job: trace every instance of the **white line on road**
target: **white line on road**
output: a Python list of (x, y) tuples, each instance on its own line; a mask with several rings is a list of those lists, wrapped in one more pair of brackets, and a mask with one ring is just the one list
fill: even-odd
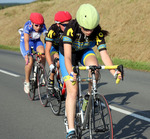
[(10, 72), (8, 72), (4, 70), (0, 69), (0, 72), (5, 74), (10, 75), (15, 77), (19, 77), (21, 76)]
[[(127, 111), (113, 106), (111, 105), (108, 106), (113, 110), (117, 111), (124, 114), (129, 115), (136, 118), (149, 122), (150, 122), (150, 118), (145, 117), (134, 113), (132, 112)], [(1, 69), (0, 68), (0, 72), (2, 72), (2, 73), (16, 77), (20, 77), (21, 76), (10, 72), (5, 71)]]
[(113, 106), (111, 105), (108, 106), (113, 110), (117, 111), (124, 114), (129, 115), (136, 118), (149, 122), (150, 122), (150, 118), (145, 117), (134, 113), (132, 112), (127, 111)]

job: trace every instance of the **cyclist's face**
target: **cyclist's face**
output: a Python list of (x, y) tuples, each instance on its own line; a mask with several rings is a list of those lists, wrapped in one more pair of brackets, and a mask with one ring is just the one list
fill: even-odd
[(92, 30), (86, 29), (82, 27), (81, 26), (81, 30), (86, 36), (90, 36), (93, 31), (93, 28)]
[(64, 33), (65, 28), (69, 22), (67, 21), (68, 22), (63, 22), (58, 24), (58, 25)]
[(34, 24), (33, 22), (33, 27), (36, 32), (37, 32), (44, 26), (42, 25)]

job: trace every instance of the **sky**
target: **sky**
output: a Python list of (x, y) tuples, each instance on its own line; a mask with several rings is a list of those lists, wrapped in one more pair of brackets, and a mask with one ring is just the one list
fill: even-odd
[(29, 3), (34, 1), (36, 0), (0, 0), (0, 3)]

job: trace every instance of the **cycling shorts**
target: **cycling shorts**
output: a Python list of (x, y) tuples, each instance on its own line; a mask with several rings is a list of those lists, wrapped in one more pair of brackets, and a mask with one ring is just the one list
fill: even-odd
[[(35, 52), (38, 46), (43, 46), (44, 48), (43, 42), (39, 39), (35, 40), (29, 40), (29, 53), (31, 53), (31, 46), (35, 47), (34, 48), (34, 50)], [(25, 57), (27, 55), (27, 51), (25, 49), (25, 45), (24, 40), (21, 40), (20, 43), (20, 48), (22, 56)]]
[[(83, 65), (85, 66), (85, 61), (87, 57), (92, 55), (96, 56), (93, 50), (94, 49), (85, 49), (87, 50), (83, 50), (76, 52), (78, 53), (72, 54), (72, 62), (73, 66), (78, 65), (78, 61), (79, 62)], [(63, 81), (66, 81), (70, 79), (69, 76), (69, 75), (66, 68), (65, 63), (64, 57), (59, 51), (59, 59), (60, 67), (63, 79), (65, 80)]]

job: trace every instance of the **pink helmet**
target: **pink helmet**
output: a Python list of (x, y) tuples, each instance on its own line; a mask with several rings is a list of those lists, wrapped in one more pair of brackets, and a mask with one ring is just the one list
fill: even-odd
[(60, 11), (56, 13), (54, 19), (55, 23), (60, 23), (68, 21), (72, 19), (72, 18), (71, 14), (67, 11)]
[(40, 25), (44, 23), (44, 19), (42, 15), (39, 13), (32, 13), (31, 12), (30, 17), (31, 22), (36, 24)]

